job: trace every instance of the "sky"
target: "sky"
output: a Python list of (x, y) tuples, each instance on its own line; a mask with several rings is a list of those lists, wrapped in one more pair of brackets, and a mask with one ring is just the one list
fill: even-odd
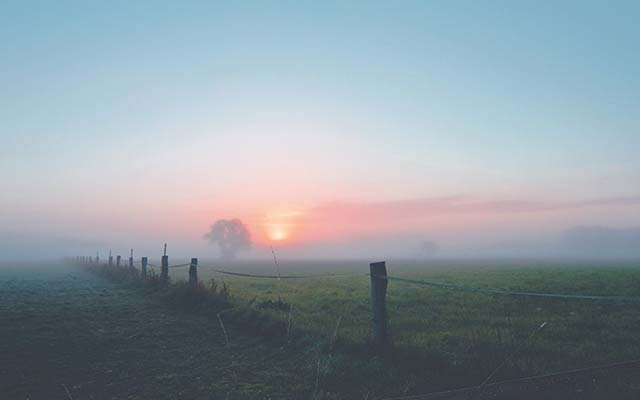
[(216, 220), (239, 218), (249, 229), (255, 246), (246, 256), (266, 256), (271, 245), (284, 257), (328, 257), (558, 255), (595, 253), (588, 240), (609, 244), (604, 254), (639, 255), (640, 199), (640, 24), (640, 2), (438, 1), (364, 2), (261, 1), (257, 2), (3, 1), (0, 5), (0, 227), (2, 257), (53, 256), (113, 248), (125, 253), (131, 247), (159, 253), (165, 241), (180, 255), (213, 255), (218, 251), (202, 237)]

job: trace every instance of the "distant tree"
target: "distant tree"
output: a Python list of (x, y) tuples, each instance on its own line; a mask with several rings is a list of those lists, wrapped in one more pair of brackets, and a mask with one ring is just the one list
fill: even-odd
[(440, 249), (438, 245), (434, 242), (430, 241), (423, 241), (421, 244), (421, 250), (423, 255), (428, 257), (432, 257), (437, 255)]
[(209, 232), (204, 235), (204, 238), (213, 244), (216, 244), (220, 250), (222, 258), (227, 259), (234, 259), (240, 251), (249, 250), (252, 245), (251, 236), (246, 226), (238, 219), (229, 219), (231, 220), (219, 219), (211, 227)]

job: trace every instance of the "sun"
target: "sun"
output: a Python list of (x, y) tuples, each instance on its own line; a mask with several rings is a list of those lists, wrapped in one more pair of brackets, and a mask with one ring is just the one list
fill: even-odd
[(290, 242), (298, 231), (300, 219), (302, 212), (290, 209), (280, 209), (265, 213), (262, 223), (262, 228), (266, 239), (270, 242), (279, 242), (281, 243)]
[(289, 227), (284, 224), (269, 224), (267, 227), (267, 234), (270, 240), (277, 241), (283, 241), (289, 238)]

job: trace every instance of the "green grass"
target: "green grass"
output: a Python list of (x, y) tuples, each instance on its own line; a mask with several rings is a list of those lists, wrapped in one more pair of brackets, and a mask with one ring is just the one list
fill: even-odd
[[(359, 272), (362, 276), (337, 279), (277, 281), (214, 275), (202, 260), (199, 274), (201, 285), (195, 292), (184, 281), (187, 277), (187, 268), (171, 270), (172, 285), (165, 287), (155, 278), (142, 283), (127, 274), (117, 273), (93, 280), (78, 272), (28, 280), (0, 276), (0, 286), (5, 295), (0, 317), (5, 322), (0, 329), (0, 349), (16, 355), (9, 378), (26, 380), (24, 384), (14, 383), (5, 392), (24, 397), (38, 389), (45, 393), (66, 383), (76, 398), (104, 394), (118, 398), (188, 398), (262, 399), (267, 398), (371, 399), (430, 392), (479, 384), (512, 352), (517, 354), (500, 369), (493, 381), (640, 358), (640, 304), (578, 300), (525, 298), (454, 291), (389, 281), (387, 303), (394, 348), (382, 354), (371, 353), (368, 345), (370, 318), (368, 263), (364, 262), (281, 262), (281, 274)], [(599, 265), (576, 263), (548, 263), (544, 264), (444, 262), (425, 265), (413, 262), (388, 262), (389, 275), (483, 287), (575, 294), (640, 296), (640, 267), (632, 264)], [(599, 382), (595, 398), (638, 399), (637, 382)], [(238, 262), (216, 266), (238, 272), (274, 274), (272, 263)], [(229, 334), (228, 347), (216, 314), (220, 313)], [(525, 340), (543, 321), (549, 324), (529, 341)], [(34, 365), (43, 370), (34, 375)]]
[[(390, 281), (388, 287), (387, 306), (395, 351), (388, 363), (393, 372), (405, 377), (409, 392), (478, 384), (513, 351), (517, 355), (496, 374), (495, 380), (540, 374), (640, 358), (640, 303), (602, 301), (529, 298), (463, 292)], [(275, 281), (214, 275), (201, 267), (200, 276), (205, 280), (215, 276), (228, 284), (233, 304), (249, 307), (279, 301), (292, 306), (291, 316), (287, 307), (263, 307), (261, 311), (275, 319), (291, 325), (291, 332), (311, 333), (327, 346), (332, 345), (337, 322), (340, 317), (334, 359), (349, 353), (353, 360), (366, 351), (370, 321), (369, 280), (367, 276), (349, 278), (301, 281)], [(538, 266), (521, 263), (489, 265), (438, 265), (422, 267), (413, 263), (389, 262), (389, 275), (418, 279), (424, 279), (470, 286), (553, 293), (603, 295), (640, 296), (640, 268), (631, 264), (597, 265), (569, 263), (565, 264), (554, 263)], [(351, 368), (349, 360), (342, 360), (343, 365), (331, 362), (327, 372), (327, 390), (336, 389), (328, 383)], [(272, 273), (266, 266), (245, 264), (230, 266), (234, 271)], [(345, 266), (331, 265), (331, 272), (360, 270), (365, 274), (368, 268), (366, 262), (359, 265), (345, 262)], [(301, 274), (317, 271), (321, 268), (289, 263), (286, 273)], [(542, 322), (547, 322), (546, 327), (527, 342), (528, 337)]]

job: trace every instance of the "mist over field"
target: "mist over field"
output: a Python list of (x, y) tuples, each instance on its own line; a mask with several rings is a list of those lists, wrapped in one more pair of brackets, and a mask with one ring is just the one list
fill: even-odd
[[(307, 260), (322, 259), (413, 259), (426, 261), (436, 259), (494, 259), (498, 258), (531, 259), (640, 260), (640, 228), (630, 228), (622, 229), (597, 226), (577, 226), (554, 235), (542, 236), (529, 235), (520, 237), (516, 233), (494, 237), (467, 235), (439, 237), (435, 235), (419, 234), (403, 234), (375, 237), (361, 237), (340, 241), (329, 241), (291, 247), (276, 248), (278, 258)], [(55, 237), (6, 234), (0, 238), (0, 259), (12, 261), (52, 260), (79, 254), (94, 254), (98, 251), (104, 259), (110, 250), (126, 256), (129, 245), (116, 238), (111, 241), (78, 239), (70, 237)], [(223, 254), (218, 247), (197, 242), (175, 241), (170, 248), (174, 256), (183, 257), (198, 256), (204, 258), (271, 259), (271, 249), (258, 246), (247, 248), (231, 257), (228, 250)], [(134, 241), (136, 253), (159, 257), (163, 243), (150, 243), (144, 239)]]

